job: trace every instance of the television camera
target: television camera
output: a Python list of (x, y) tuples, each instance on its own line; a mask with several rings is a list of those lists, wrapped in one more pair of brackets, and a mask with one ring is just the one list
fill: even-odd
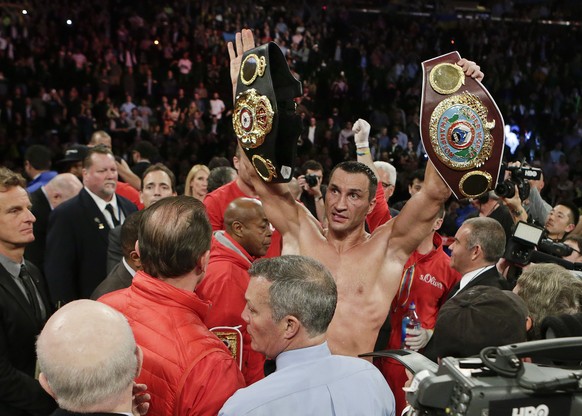
[(546, 237), (546, 231), (541, 227), (520, 221), (516, 225), (513, 235), (509, 238), (504, 255), (504, 258), (513, 263), (521, 266), (525, 266), (531, 262), (538, 263), (551, 263), (558, 264), (569, 270), (582, 270), (582, 263), (573, 263), (561, 258), (571, 254), (573, 250), (571, 247), (563, 243), (554, 242)]
[(529, 197), (530, 189), (529, 180), (537, 180), (541, 179), (542, 173), (542, 169), (523, 166), (518, 167), (516, 166), (507, 166), (503, 163), (500, 177), (504, 177), (504, 171), (510, 171), (510, 177), (501, 183), (498, 183), (495, 189), (495, 193), (500, 197), (511, 198), (515, 195), (515, 186), (517, 186), (519, 196), (522, 201)]
[[(416, 416), (556, 416), (581, 415), (582, 409), (582, 337), (574, 337), (534, 341), (497, 347), (488, 347), (482, 350), (478, 358), (462, 358), (444, 357), (439, 366), (419, 353), (408, 350), (390, 350), (371, 353), (361, 356), (387, 357), (396, 359), (415, 375), (410, 387), (406, 388), (406, 398), (411, 407), (407, 415)], [(567, 362), (571, 365), (567, 368), (522, 362), (521, 357), (531, 357), (534, 361)]]

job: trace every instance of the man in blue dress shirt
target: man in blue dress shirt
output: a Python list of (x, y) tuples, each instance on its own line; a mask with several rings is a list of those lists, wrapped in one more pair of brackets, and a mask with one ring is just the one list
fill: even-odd
[(394, 415), (394, 400), (393, 395), (382, 375), (372, 364), (362, 359), (331, 354), (326, 341), (326, 331), (335, 311), (337, 300), (337, 291), (335, 282), (329, 271), (320, 263), (313, 259), (301, 256), (282, 256), (256, 261), (249, 271), (250, 282), (245, 295), (246, 303), (242, 316), (247, 323), (247, 330), (252, 340), (251, 345), (254, 350), (276, 360), (276, 371), (264, 379), (237, 391), (225, 404), (218, 415), (351, 415)]

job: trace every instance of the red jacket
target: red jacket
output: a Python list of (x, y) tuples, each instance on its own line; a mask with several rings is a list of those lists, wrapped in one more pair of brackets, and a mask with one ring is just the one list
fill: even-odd
[[(213, 231), (224, 230), (224, 213), (229, 204), (234, 200), (242, 197), (251, 198), (251, 196), (244, 194), (237, 185), (235, 180), (207, 194), (203, 202), (206, 207), (207, 214), (209, 218)], [(281, 256), (282, 241), (282, 237), (280, 233), (275, 230), (271, 238), (271, 244), (265, 256), (263, 256), (269, 258)]]
[(137, 343), (144, 352), (143, 369), (136, 382), (147, 384), (151, 397), (149, 416), (216, 415), (226, 400), (238, 389), (244, 387), (244, 379), (232, 357), (222, 342), (208, 330), (202, 321), (210, 306), (207, 302), (202, 301), (195, 293), (179, 289), (140, 271), (135, 275), (131, 287), (104, 295), (98, 300), (113, 307), (126, 316), (133, 331)]
[(384, 196), (383, 187), (379, 181), (377, 188), (375, 196), (376, 204), (372, 211), (366, 217), (366, 223), (368, 224), (368, 228), (371, 234), (375, 229), (387, 222), (391, 219), (389, 208)]
[[(401, 349), (402, 319), (412, 301), (414, 303), (423, 328), (430, 329), (434, 328), (439, 309), (446, 300), (447, 295), (450, 290), (462, 277), (458, 272), (450, 267), (450, 258), (442, 249), (442, 238), (438, 233), (434, 233), (433, 242), (436, 249), (422, 256), (416, 251), (410, 256), (404, 268), (404, 275), (410, 267), (414, 265), (414, 275), (409, 291), (403, 286), (401, 296), (398, 291), (391, 305), (391, 334), (386, 349)], [(395, 361), (387, 359), (377, 360), (377, 365), (384, 375), (394, 394), (396, 402), (396, 414), (400, 414), (406, 405), (405, 396), (402, 388), (407, 380), (403, 366)]]
[(241, 326), (240, 330), (243, 335), (243, 355), (242, 372), (248, 386), (264, 377), (264, 364), (265, 358), (263, 354), (256, 352), (251, 348), (251, 339), (246, 330), (247, 325), (241, 316), (246, 304), (245, 294), (249, 281), (248, 271), (254, 258), (247, 253), (242, 246), (235, 241), (224, 231), (217, 231), (213, 239), (210, 259), (204, 279), (196, 288), (196, 293), (203, 299), (211, 302), (212, 306), (204, 321), (208, 328), (219, 326)]

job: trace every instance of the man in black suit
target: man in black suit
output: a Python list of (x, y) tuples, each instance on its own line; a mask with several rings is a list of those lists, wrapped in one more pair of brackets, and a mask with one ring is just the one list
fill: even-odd
[(115, 194), (118, 175), (114, 156), (110, 149), (103, 146), (96, 146), (89, 149), (83, 168), (83, 181), (84, 187), (77, 196), (59, 206), (52, 213), (49, 220), (45, 261), (45, 273), (52, 301), (56, 303), (64, 303), (81, 298), (88, 298), (100, 282), (107, 276), (106, 267), (108, 237), (109, 231), (117, 225), (122, 224), (126, 217), (137, 209), (130, 201)]
[[(140, 201), (146, 209), (157, 201), (166, 197), (177, 195), (176, 188), (176, 181), (174, 173), (164, 165), (159, 162), (147, 168), (143, 174), (143, 179), (141, 182)], [(118, 226), (110, 231), (109, 236), (107, 259), (107, 271), (109, 275), (119, 264), (128, 252), (124, 251), (122, 245), (121, 226)], [(135, 245), (136, 237), (132, 243), (131, 251)], [(132, 276), (136, 273), (134, 271)]]
[(0, 414), (4, 416), (28, 416), (34, 414), (49, 414), (57, 405), (43, 390), (34, 376), (36, 359), (34, 346), (36, 338), (52, 310), (48, 298), (46, 286), (38, 269), (23, 258), (25, 246), (34, 240), (33, 225), (35, 218), (30, 210), (31, 204), (25, 188), (26, 184), (24, 178), (6, 168), (0, 167)]
[(55, 313), (47, 323), (39, 337), (37, 344), (37, 351), (41, 372), (39, 376), (40, 385), (59, 402), (59, 409), (54, 412), (52, 416), (79, 415), (145, 414), (149, 406), (149, 394), (138, 393), (146, 389), (145, 385), (134, 386), (134, 379), (140, 372), (143, 355), (141, 349), (137, 346), (129, 324), (123, 315), (105, 304), (87, 300), (79, 300), (66, 305)]
[(82, 184), (73, 173), (64, 173), (58, 175), (45, 185), (30, 194), (30, 198), (32, 205), (31, 211), (36, 219), (33, 227), (35, 240), (26, 246), (24, 257), (43, 271), (44, 266), (44, 261), (48, 223), (50, 212), (64, 202), (76, 196), (82, 188)]
[(454, 239), (454, 243), (450, 245), (451, 255), (450, 266), (462, 274), (462, 279), (449, 291), (448, 300), (470, 287), (479, 285), (496, 287), (503, 290), (509, 290), (509, 284), (499, 273), (496, 267), (497, 261), (503, 256), (505, 249), (505, 231), (499, 222), (489, 217), (479, 217), (466, 220), (456, 233)]
[[(141, 262), (138, 254), (135, 248), (138, 237), (139, 224), (141, 216), (144, 210), (130, 214), (120, 229), (120, 247), (122, 254), (122, 260), (115, 265), (104, 280), (98, 285), (91, 295), (91, 299), (96, 300), (103, 295), (117, 290), (129, 287), (137, 271), (142, 270)], [(117, 227), (110, 232), (110, 238), (117, 229)], [(111, 237), (109, 243), (111, 246)]]

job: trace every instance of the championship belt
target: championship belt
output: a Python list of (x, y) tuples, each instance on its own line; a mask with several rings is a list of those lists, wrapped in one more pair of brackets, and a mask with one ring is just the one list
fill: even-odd
[(296, 105), (293, 99), (302, 95), (302, 85), (291, 73), (283, 53), (275, 43), (271, 42), (245, 52), (243, 56), (237, 86), (233, 117), (233, 127), (240, 144), (259, 175), (265, 182), (289, 182), (292, 177), (296, 154), (297, 141), (301, 133), (302, 127), (301, 119), (295, 112)]
[(443, 179), (458, 199), (475, 198), (494, 188), (498, 179), (504, 146), (504, 124), (502, 116), (492, 97), (480, 82), (464, 75), (463, 69), (455, 64), (461, 59), (457, 51), (422, 62), (423, 74), (423, 91), (420, 116), (422, 141), (429, 158)]

